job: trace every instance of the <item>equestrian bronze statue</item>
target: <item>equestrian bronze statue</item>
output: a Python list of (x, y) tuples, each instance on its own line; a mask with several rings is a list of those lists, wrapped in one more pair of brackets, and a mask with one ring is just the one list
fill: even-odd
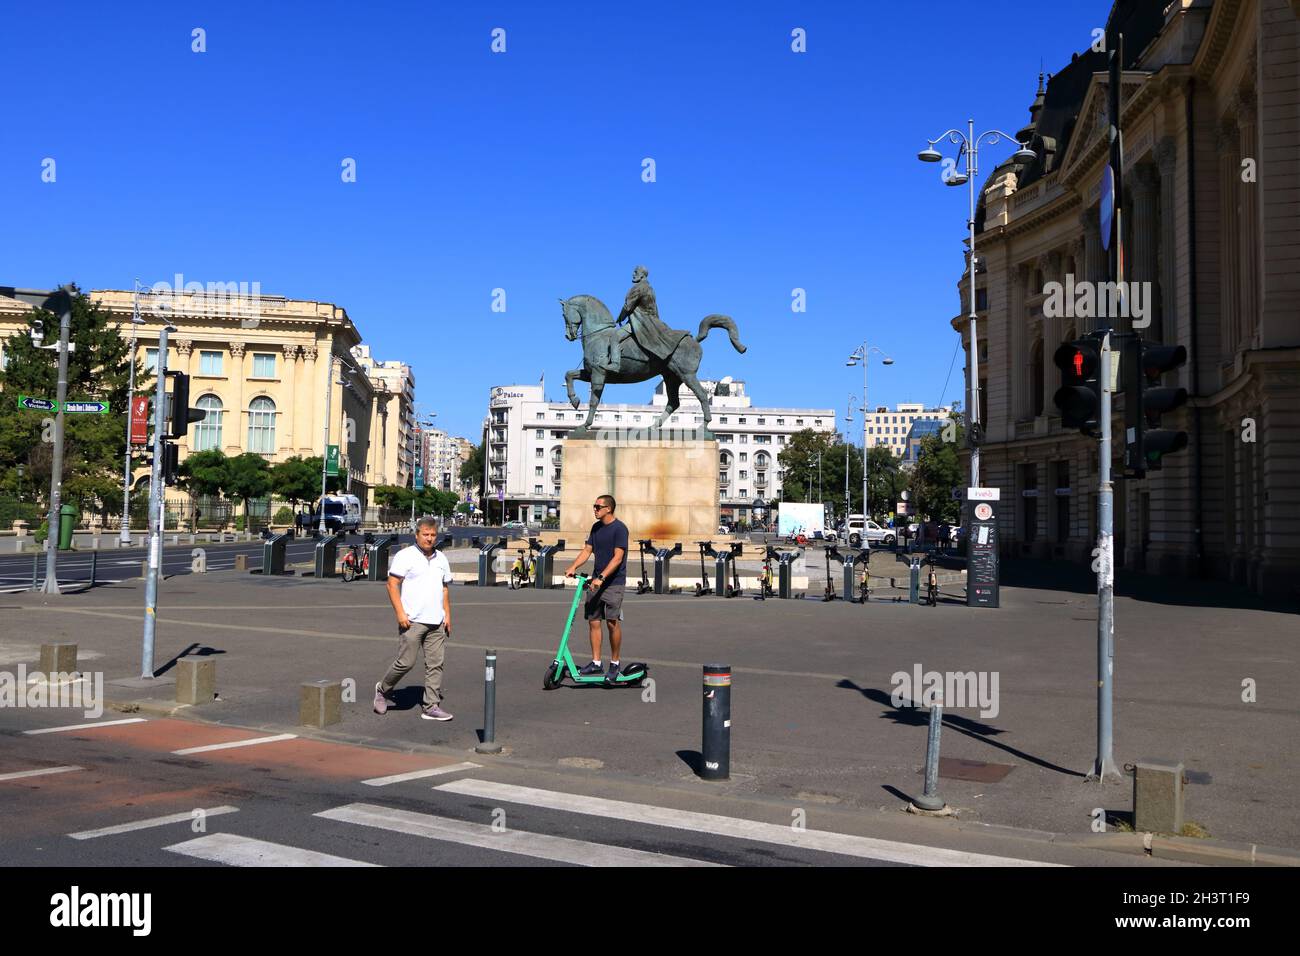
[(633, 285), (617, 320), (599, 299), (585, 294), (561, 300), (567, 340), (583, 339), (583, 367), (568, 371), (565, 376), (568, 399), (575, 409), (581, 404), (572, 386), (575, 380), (590, 382), (589, 408), (582, 430), (591, 427), (606, 383), (638, 383), (660, 376), (664, 382), (667, 406), (653, 427), (660, 428), (679, 407), (679, 389), (683, 383), (697, 396), (702, 408), (703, 428), (707, 434), (711, 416), (709, 395), (696, 377), (703, 353), (700, 344), (713, 328), (724, 328), (737, 352), (744, 353), (747, 348), (740, 342), (737, 326), (729, 316), (714, 314), (704, 317), (694, 338), (686, 331), (669, 329), (659, 318), (654, 293), (647, 281), (648, 271), (639, 265), (633, 273)]

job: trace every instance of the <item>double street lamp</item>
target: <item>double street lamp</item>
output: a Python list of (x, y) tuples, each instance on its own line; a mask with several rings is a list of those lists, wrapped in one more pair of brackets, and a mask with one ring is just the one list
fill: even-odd
[(871, 352), (879, 353), (882, 357), (882, 364), (887, 366), (894, 364), (894, 360), (876, 346), (870, 346), (865, 342), (850, 354), (845, 365), (851, 367), (860, 363), (863, 369), (863, 400), (862, 404), (863, 420), (863, 510), (864, 526), (863, 535), (865, 541), (865, 522), (870, 519), (868, 484), (868, 457), (869, 453), (867, 429), (868, 417), (868, 360)]
[(927, 147), (917, 153), (918, 160), (931, 163), (943, 161), (943, 156), (934, 148), (935, 144), (945, 139), (959, 146), (957, 164), (965, 157), (965, 172), (957, 171), (954, 163), (952, 175), (945, 175), (944, 182), (950, 186), (969, 185), (969, 267), (968, 279), (970, 309), (968, 319), (970, 328), (968, 430), (971, 452), (971, 487), (979, 487), (979, 468), (981, 439), (979, 399), (979, 360), (976, 317), (975, 196), (979, 144), (986, 139), (989, 145), (996, 145), (1003, 137), (1021, 147), (1011, 156), (1013, 163), (1028, 163), (1035, 160), (1036, 154), (1015, 137), (996, 129), (975, 135), (973, 119), (968, 119), (968, 131), (964, 133), (957, 129), (951, 129), (932, 140), (927, 140)]

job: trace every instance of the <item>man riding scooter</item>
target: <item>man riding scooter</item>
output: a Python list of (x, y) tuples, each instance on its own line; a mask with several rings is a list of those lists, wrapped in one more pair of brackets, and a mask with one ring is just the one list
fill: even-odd
[(601, 670), (601, 621), (605, 622), (608, 628), (611, 653), (606, 684), (616, 684), (620, 670), (622, 604), (626, 581), (626, 555), (629, 542), (628, 527), (614, 516), (616, 501), (611, 495), (601, 495), (592, 506), (596, 520), (582, 549), (565, 572), (566, 577), (572, 577), (594, 552), (596, 573), (589, 583), (593, 594), (585, 604), (584, 617), (588, 621), (593, 659), (578, 672), (583, 675), (598, 674)]

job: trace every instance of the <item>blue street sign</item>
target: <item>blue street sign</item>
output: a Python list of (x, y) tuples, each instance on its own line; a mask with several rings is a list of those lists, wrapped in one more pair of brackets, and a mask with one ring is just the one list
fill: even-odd
[(424, 472), (423, 467), (417, 465), (415, 469), (414, 480), (414, 491), (420, 491), (424, 490)]
[(64, 411), (67, 413), (89, 413), (106, 414), (109, 410), (109, 403), (101, 401), (68, 401), (64, 403)]

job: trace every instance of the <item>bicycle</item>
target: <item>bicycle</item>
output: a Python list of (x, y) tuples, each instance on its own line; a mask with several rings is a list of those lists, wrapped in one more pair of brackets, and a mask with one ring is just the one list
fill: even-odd
[(939, 591), (937, 581), (937, 576), (934, 565), (934, 557), (931, 553), (928, 564), (929, 566), (927, 584), (927, 598), (930, 606), (937, 606), (938, 597)]
[(350, 583), (359, 576), (365, 577), (368, 573), (369, 549), (360, 544), (349, 545), (343, 556), (341, 563), (341, 578), (346, 583)]
[(866, 605), (870, 598), (870, 578), (869, 565), (864, 564), (862, 576), (858, 583), (858, 587), (859, 603)]
[(764, 600), (774, 596), (774, 590), (772, 585), (773, 579), (771, 560), (772, 548), (767, 546), (762, 567), (758, 579), (758, 587), (759, 593), (755, 596), (755, 600)]
[(536, 559), (533, 555), (530, 548), (527, 558), (523, 549), (518, 551), (518, 556), (512, 566), (508, 583), (509, 589), (514, 590), (527, 586), (530, 580), (534, 577), (536, 570)]

